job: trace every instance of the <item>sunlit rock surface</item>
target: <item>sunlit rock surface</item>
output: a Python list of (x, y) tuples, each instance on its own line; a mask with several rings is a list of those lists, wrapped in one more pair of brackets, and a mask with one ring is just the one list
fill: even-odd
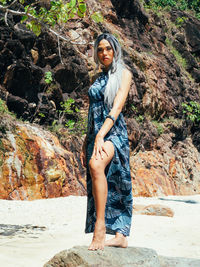
[[(24, 29), (22, 24), (15, 21), (15, 16), (8, 16), (8, 24), (14, 27), (7, 26), (2, 20), (0, 24), (0, 98), (5, 100), (10, 111), (14, 111), (19, 117), (32, 122), (47, 126), (59, 118), (60, 103), (70, 97), (75, 98), (78, 107), (86, 113), (88, 108), (87, 93), (90, 78), (94, 73), (95, 66), (93, 58), (93, 42), (97, 35), (103, 32), (112, 32), (123, 46), (123, 53), (124, 61), (133, 74), (133, 81), (124, 112), (126, 119), (131, 151), (131, 172), (133, 184), (133, 195), (138, 196), (155, 196), (180, 194), (184, 195), (200, 193), (200, 124), (192, 125), (183, 114), (182, 103), (193, 101), (200, 103), (200, 92), (199, 88), (200, 78), (199, 62), (200, 48), (200, 21), (191, 14), (174, 8), (168, 11), (156, 13), (152, 10), (145, 10), (142, 5), (142, 1), (125, 0), (121, 1), (111, 0), (100, 1), (88, 0), (87, 4), (91, 11), (101, 11), (104, 17), (104, 22), (96, 24), (86, 17), (82, 20), (70, 20), (63, 29), (63, 33), (80, 44), (74, 45), (61, 41), (61, 49), (62, 65), (56, 37), (46, 32), (38, 37)], [(57, 138), (50, 133), (35, 125), (20, 123), (17, 127), (17, 132), (10, 131), (0, 139), (0, 198), (9, 199), (33, 199), (86, 194), (85, 171), (81, 165), (79, 157), (82, 143), (80, 138), (60, 137), (60, 145)], [(52, 72), (54, 79), (52, 84), (47, 85), (44, 80), (44, 75), (46, 71)], [(176, 21), (181, 18), (185, 18), (183, 24), (178, 26)], [(176, 52), (180, 53), (178, 61)]]
[(80, 164), (75, 157), (72, 152), (68, 151), (62, 147), (57, 138), (49, 132), (30, 124), (18, 124), (15, 133), (8, 132), (6, 138), (2, 138), (0, 143), (1, 147), (0, 154), (1, 159), (0, 166), (0, 198), (5, 199), (13, 199), (30, 200), (44, 198), (48, 198), (72, 195), (81, 195), (85, 194), (85, 180), (80, 171), (81, 168)]
[[(131, 168), (133, 181), (133, 194), (136, 196), (144, 196), (148, 197), (152, 196), (171, 195), (181, 195), (200, 194), (200, 169), (199, 154), (197, 150), (192, 143), (191, 139), (188, 139), (183, 142), (179, 142), (173, 149), (169, 149), (164, 152), (161, 150), (141, 151), (135, 155), (132, 155), (130, 161)], [(164, 145), (162, 148), (164, 149)]]

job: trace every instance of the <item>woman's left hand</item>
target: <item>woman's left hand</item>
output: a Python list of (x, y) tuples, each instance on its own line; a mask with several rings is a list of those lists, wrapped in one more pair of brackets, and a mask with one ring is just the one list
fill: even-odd
[(92, 158), (99, 159), (99, 158), (103, 159), (103, 155), (106, 154), (108, 157), (108, 155), (105, 149), (104, 148), (104, 141), (103, 137), (97, 135), (95, 139), (93, 152), (92, 157)]

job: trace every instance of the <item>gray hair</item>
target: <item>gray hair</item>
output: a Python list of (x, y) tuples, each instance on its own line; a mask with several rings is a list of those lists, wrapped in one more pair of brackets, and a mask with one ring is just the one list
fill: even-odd
[(100, 35), (99, 35), (96, 40), (94, 44), (94, 60), (97, 65), (97, 69), (98, 68), (100, 63), (99, 60), (97, 52), (98, 52), (98, 46), (101, 40), (107, 40), (110, 44), (114, 52), (113, 62), (112, 63), (109, 69), (108, 74), (108, 80), (104, 93), (104, 101), (108, 106), (110, 108), (112, 107), (114, 99), (117, 93), (117, 92), (121, 85), (121, 80), (122, 72), (124, 68), (124, 64), (122, 58), (121, 59), (122, 56), (121, 47), (117, 39), (112, 35), (108, 33), (104, 33)]

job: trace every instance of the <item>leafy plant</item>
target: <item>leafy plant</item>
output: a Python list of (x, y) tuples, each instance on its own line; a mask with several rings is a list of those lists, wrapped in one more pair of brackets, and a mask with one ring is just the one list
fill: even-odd
[[(75, 16), (81, 18), (85, 17), (87, 10), (87, 5), (85, 0), (71, 0), (67, 1), (61, 0), (53, 1), (48, 1), (49, 6), (48, 9), (43, 6), (40, 6), (40, 1), (32, 1), (32, 3), (27, 0), (15, 0), (11, 1), (7, 0), (0, 0), (0, 8), (5, 14), (5, 20), (7, 20), (7, 13), (15, 14), (22, 17), (21, 22), (25, 24), (28, 28), (36, 34), (38, 37), (43, 29), (48, 30), (60, 37), (61, 37), (56, 31), (51, 29), (56, 25), (61, 25), (65, 23), (70, 19), (74, 18)], [(91, 18), (96, 22), (102, 22), (103, 18), (100, 12), (95, 12), (91, 14)], [(24, 11), (15, 10), (14, 6), (17, 2), (24, 6)], [(67, 38), (62, 37), (63, 40)]]
[(75, 125), (75, 121), (73, 120), (68, 120), (65, 125), (69, 130), (73, 130)]
[(8, 110), (8, 109), (5, 103), (1, 98), (0, 101), (0, 113), (5, 113), (6, 112), (7, 114)]
[(194, 101), (190, 101), (189, 103), (182, 103), (183, 111), (183, 112), (186, 116), (187, 119), (191, 121), (195, 124), (199, 124), (200, 120), (200, 104)]
[(152, 123), (156, 126), (159, 137), (162, 133), (163, 135), (164, 130), (163, 125), (160, 123), (156, 121), (152, 121)]
[(0, 100), (0, 114), (8, 114), (14, 116), (16, 116), (11, 112), (9, 111), (7, 106), (5, 102), (5, 100), (4, 102), (1, 98)]
[(144, 116), (140, 115), (139, 114), (136, 118), (136, 121), (139, 122), (143, 122), (144, 120)]
[(74, 110), (75, 112), (79, 112), (79, 109), (73, 104), (75, 104), (75, 100), (72, 98), (68, 98), (65, 102), (61, 102), (60, 104), (63, 109), (64, 110), (60, 112), (63, 112), (67, 114), (73, 114)]
[(176, 20), (176, 25), (179, 27), (181, 27), (184, 23), (185, 22), (189, 19), (188, 18), (183, 16), (184, 17), (178, 17)]
[(56, 131), (63, 127), (61, 126), (63, 125), (63, 123), (70, 133), (74, 133), (83, 135), (86, 131), (87, 119), (82, 116), (79, 109), (76, 105), (76, 103), (74, 99), (72, 98), (68, 98), (65, 102), (61, 102), (60, 105), (62, 109), (62, 110), (57, 111), (59, 112), (59, 119), (54, 121), (52, 125), (50, 130)]
[(45, 72), (45, 81), (47, 84), (51, 84), (53, 80), (52, 73), (53, 72), (47, 71), (49, 72)]
[(46, 117), (44, 116), (46, 115), (40, 112), (38, 115), (42, 118)]
[(199, 19), (200, 15), (200, 0), (190, 0), (192, 1), (182, 0), (177, 1), (171, 0), (145, 0), (144, 7), (148, 9), (153, 9), (151, 10), (157, 11), (163, 9), (167, 7), (170, 8), (175, 7), (180, 10), (192, 10)]
[(187, 68), (187, 64), (186, 59), (182, 57), (182, 56), (173, 46), (172, 41), (168, 38), (167, 37), (165, 41), (166, 43), (170, 49), (170, 50), (175, 57), (177, 61), (179, 64), (180, 65), (185, 69)]

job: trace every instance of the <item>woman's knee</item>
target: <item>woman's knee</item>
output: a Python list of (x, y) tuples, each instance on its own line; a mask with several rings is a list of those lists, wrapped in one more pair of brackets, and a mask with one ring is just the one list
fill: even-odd
[(102, 163), (101, 164), (100, 160), (92, 159), (90, 159), (89, 163), (89, 167), (91, 174), (98, 174), (104, 171), (104, 169)]

